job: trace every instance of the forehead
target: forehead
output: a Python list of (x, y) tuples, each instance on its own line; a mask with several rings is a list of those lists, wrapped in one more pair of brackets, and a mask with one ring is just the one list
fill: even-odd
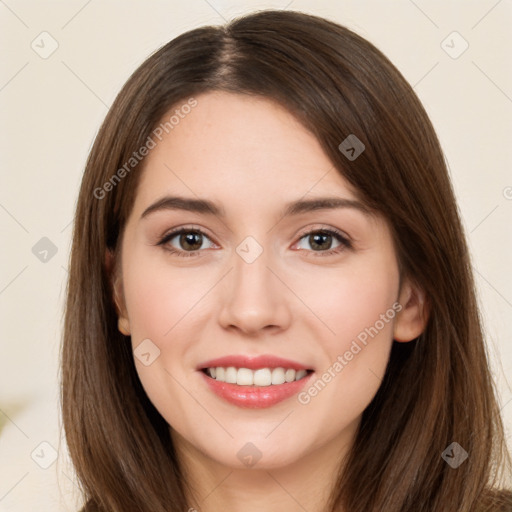
[[(180, 193), (205, 197), (214, 197), (223, 202), (231, 202), (236, 198), (245, 201), (246, 206), (256, 206), (259, 201), (272, 199), (293, 200), (308, 194), (335, 195), (350, 199), (356, 198), (357, 194), (335, 168), (324, 152), (315, 136), (282, 106), (271, 100), (259, 97), (221, 92), (209, 92), (196, 96), (197, 105), (186, 114), (181, 113), (179, 121), (162, 134), (161, 141), (155, 139), (156, 145), (144, 160), (136, 203), (138, 209), (158, 197), (170, 193)], [(181, 105), (175, 105), (162, 121), (166, 122)]]

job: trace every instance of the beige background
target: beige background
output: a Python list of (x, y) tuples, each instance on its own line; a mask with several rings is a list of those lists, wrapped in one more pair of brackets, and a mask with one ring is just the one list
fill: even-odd
[[(510, 69), (512, 5), (508, 0), (452, 1), (370, 1), (288, 0), (263, 2), (252, 0), (123, 1), (77, 0), (56, 2), (0, 0), (1, 68), (0, 72), (1, 154), (0, 222), (2, 233), (0, 288), (1, 327), (0, 364), (0, 511), (76, 511), (76, 489), (61, 438), (58, 404), (58, 357), (72, 218), (85, 158), (100, 124), (119, 89), (134, 69), (153, 51), (183, 31), (205, 24), (219, 24), (235, 15), (258, 8), (286, 8), (318, 14), (340, 22), (370, 40), (392, 60), (413, 86), (427, 109), (440, 138), (451, 171), (472, 254), (489, 347), (509, 436), (512, 430), (512, 392), (504, 377), (512, 374), (512, 256), (512, 233), (510, 226), (512, 207), (512, 74)], [(43, 263), (31, 250), (42, 237), (48, 237), (58, 252)], [(41, 53), (50, 51), (53, 44), (59, 44), (55, 52), (43, 59)], [(465, 39), (470, 47), (457, 58), (453, 58), (463, 47)], [(58, 451), (58, 460), (52, 464), (53, 449)]]

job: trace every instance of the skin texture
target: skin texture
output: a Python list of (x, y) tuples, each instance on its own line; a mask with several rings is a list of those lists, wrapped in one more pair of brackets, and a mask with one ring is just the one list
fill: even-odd
[[(169, 425), (181, 462), (195, 491), (189, 502), (203, 511), (223, 510), (266, 511), (298, 510), (321, 511), (342, 458), (352, 443), (362, 413), (377, 391), (386, 367), (393, 338), (404, 343), (417, 337), (425, 327), (424, 296), (405, 277), (400, 290), (398, 264), (389, 227), (383, 218), (351, 208), (320, 210), (282, 218), (283, 205), (294, 200), (331, 196), (358, 201), (357, 194), (334, 168), (314, 137), (283, 108), (270, 100), (215, 91), (197, 97), (198, 104), (146, 157), (134, 206), (122, 236), (121, 262), (114, 280), (120, 332), (131, 336), (133, 348), (149, 338), (161, 353), (148, 367), (135, 358), (136, 369), (147, 394)], [(271, 354), (297, 361), (316, 371), (312, 383), (344, 353), (363, 330), (373, 325), (398, 301), (403, 307), (307, 405), (299, 403), (296, 396), (267, 409), (243, 409), (223, 401), (209, 390), (196, 366), (209, 359), (232, 354)], [(225, 217), (170, 209), (156, 211), (141, 219), (144, 210), (167, 194), (212, 200), (224, 209)], [(164, 245), (157, 245), (173, 228), (196, 228), (204, 232), (201, 249), (192, 257), (179, 257), (167, 249), (187, 251), (178, 234)], [(334, 237), (316, 251), (307, 232), (335, 228), (351, 240), (351, 247), (345, 247)], [(250, 235), (264, 250), (251, 264), (246, 262), (235, 249)], [(255, 466), (247, 467), (236, 454), (250, 441), (262, 454)], [(325, 256), (321, 251), (340, 248), (338, 253)], [(112, 266), (112, 257), (107, 253), (107, 262)]]

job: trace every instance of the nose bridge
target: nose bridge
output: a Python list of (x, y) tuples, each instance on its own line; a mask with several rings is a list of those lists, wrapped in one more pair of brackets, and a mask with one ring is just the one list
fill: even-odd
[(232, 259), (233, 269), (229, 274), (229, 283), (225, 288), (219, 320), (224, 327), (235, 326), (246, 333), (255, 332), (268, 326), (285, 327), (289, 320), (289, 312), (282, 284), (278, 280), (269, 269), (272, 265), (272, 252), (261, 246), (253, 237), (247, 237), (237, 247)]
[(269, 300), (270, 296), (269, 292), (272, 287), (271, 278), (271, 273), (267, 267), (271, 264), (268, 251), (263, 251), (260, 255), (255, 255), (253, 247), (246, 254), (240, 255), (243, 246), (241, 244), (237, 249), (237, 253), (234, 257), (233, 282), (234, 293), (240, 298), (254, 296), (261, 293), (261, 299)]

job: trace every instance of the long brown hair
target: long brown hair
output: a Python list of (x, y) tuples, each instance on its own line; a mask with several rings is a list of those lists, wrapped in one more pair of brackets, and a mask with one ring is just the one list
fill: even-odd
[[(236, 19), (222, 27), (202, 27), (178, 36), (146, 60), (128, 80), (109, 111), (89, 155), (77, 203), (69, 275), (62, 355), (62, 412), (67, 443), (89, 511), (116, 512), (137, 511), (166, 512), (187, 510), (186, 486), (170, 436), (168, 425), (147, 398), (136, 372), (129, 338), (119, 333), (110, 274), (104, 260), (107, 249), (118, 255), (120, 239), (136, 193), (141, 165), (125, 166), (146, 141), (169, 109), (211, 90), (220, 90), (266, 97), (281, 103), (315, 135), (337, 171), (353, 185), (367, 204), (387, 218), (392, 229), (402, 276), (409, 276), (425, 291), (431, 310), (425, 332), (415, 341), (393, 345), (387, 371), (377, 394), (364, 412), (357, 438), (343, 465), (328, 508), (353, 512), (448, 512), (496, 510), (512, 502), (508, 492), (498, 492), (502, 470), (511, 467), (485, 349), (467, 247), (443, 154), (430, 120), (410, 85), (380, 51), (352, 31), (328, 20), (298, 12), (262, 11)], [(454, 470), (440, 455), (454, 441), (470, 455), (467, 460)], [(351, 133), (364, 143), (365, 151), (352, 162), (337, 147)]]

